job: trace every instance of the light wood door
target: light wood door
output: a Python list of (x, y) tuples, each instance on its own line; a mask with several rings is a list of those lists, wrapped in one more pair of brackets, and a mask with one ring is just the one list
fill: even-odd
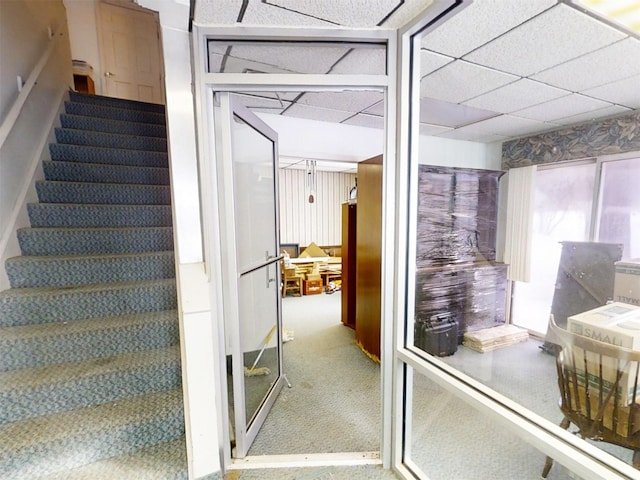
[(103, 73), (103, 91), (106, 96), (156, 103), (164, 103), (164, 96), (162, 74), (161, 51), (159, 37), (159, 27), (157, 18), (153, 13), (100, 2), (100, 39)]

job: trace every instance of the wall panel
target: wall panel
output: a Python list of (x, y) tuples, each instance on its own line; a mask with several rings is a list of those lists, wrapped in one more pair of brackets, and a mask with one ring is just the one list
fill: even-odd
[(286, 169), (281, 169), (279, 178), (280, 200), (280, 235), (281, 243), (298, 243), (302, 247), (314, 242), (319, 245), (341, 245), (341, 204), (348, 200), (348, 192), (355, 184), (356, 173), (326, 172), (318, 170), (313, 204), (308, 202), (310, 192), (306, 185), (306, 170)]

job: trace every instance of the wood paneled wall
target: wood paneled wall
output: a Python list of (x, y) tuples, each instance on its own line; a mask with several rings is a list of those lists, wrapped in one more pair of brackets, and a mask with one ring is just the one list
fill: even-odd
[(355, 184), (356, 173), (327, 172), (317, 171), (316, 191), (314, 193), (315, 200), (312, 204), (308, 202), (309, 191), (306, 185), (306, 170), (280, 169), (279, 180), (280, 214), (280, 237), (281, 243), (299, 243), (301, 247), (306, 246), (313, 242), (319, 245), (341, 245), (341, 204), (348, 200), (349, 191)]

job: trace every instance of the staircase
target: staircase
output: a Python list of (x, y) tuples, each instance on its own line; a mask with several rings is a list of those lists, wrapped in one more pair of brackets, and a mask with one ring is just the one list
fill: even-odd
[(71, 93), (50, 151), (51, 160), (43, 161), (45, 180), (35, 184), (40, 203), (28, 205), (31, 227), (17, 231), (22, 254), (5, 262), (11, 288), (0, 293), (0, 479), (187, 479), (172, 230), (164, 106)]

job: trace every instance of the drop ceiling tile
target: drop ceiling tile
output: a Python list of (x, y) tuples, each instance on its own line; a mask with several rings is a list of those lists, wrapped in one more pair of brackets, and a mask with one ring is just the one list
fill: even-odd
[(218, 54), (209, 52), (209, 73), (220, 73), (222, 68), (223, 56), (223, 55)]
[(264, 112), (269, 113), (280, 113), (292, 103), (280, 100), (251, 95), (235, 95), (245, 107), (252, 109), (259, 109)]
[(562, 88), (574, 91), (580, 91), (620, 80), (632, 76), (640, 74), (640, 41), (632, 37), (621, 41), (535, 75), (531, 78)]
[(384, 101), (382, 100), (377, 103), (364, 110), (363, 109), (363, 113), (371, 114), (379, 116), (383, 116), (385, 113), (385, 108)]
[(466, 102), (464, 104), (473, 107), (496, 111), (502, 113), (510, 113), (557, 98), (570, 94), (570, 92), (527, 79), (522, 79), (515, 82)]
[(356, 48), (352, 50), (334, 66), (330, 73), (333, 74), (355, 74), (384, 75), (386, 72), (386, 52), (384, 48)]
[(422, 48), (420, 58), (420, 62), (421, 78), (451, 62), (455, 60), (453, 58), (426, 50)]
[(383, 99), (383, 93), (375, 91), (345, 91), (341, 92), (308, 92), (298, 99), (297, 103), (302, 105), (313, 106), (356, 113), (366, 109), (379, 102)]
[(365, 127), (383, 129), (384, 127), (384, 118), (380, 116), (364, 114), (360, 113), (346, 120), (341, 123), (352, 125), (362, 126)]
[(553, 121), (557, 119), (601, 109), (610, 106), (610, 103), (599, 100), (579, 94), (571, 94), (538, 105), (514, 112), (516, 116), (542, 121)]
[(391, 13), (380, 25), (387, 28), (400, 28), (412, 20), (425, 9), (426, 4), (425, 0), (402, 0), (402, 6)]
[(583, 91), (584, 94), (603, 100), (618, 104), (627, 107), (635, 109), (640, 108), (640, 75), (629, 78)]
[(449, 64), (423, 78), (421, 82), (421, 96), (437, 99), (453, 103), (460, 103), (494, 89), (517, 80), (517, 77), (463, 61), (456, 61)]
[(247, 60), (273, 66), (286, 71), (302, 73), (325, 73), (343, 56), (348, 52), (349, 48), (340, 46), (297, 46), (282, 44), (266, 44), (260, 45), (250, 44), (234, 44), (231, 50), (231, 57)]
[(509, 137), (481, 132), (465, 131), (462, 129), (457, 129), (435, 135), (434, 136), (478, 143), (490, 143), (506, 141)]
[(512, 137), (541, 132), (557, 126), (556, 124), (528, 119), (510, 115), (502, 115), (473, 124), (462, 127), (463, 131), (475, 131), (504, 136), (505, 137)]
[(583, 113), (554, 120), (554, 123), (562, 125), (572, 125), (589, 121), (593, 121), (607, 117), (632, 111), (630, 109), (616, 105), (612, 105), (601, 109)]
[(445, 102), (429, 98), (422, 98), (420, 101), (420, 122), (423, 123), (448, 127), (458, 127), (489, 118), (498, 115), (497, 112), (479, 109), (463, 105)]
[(325, 108), (304, 105), (295, 103), (283, 113), (283, 115), (293, 117), (330, 122), (341, 122), (352, 116), (354, 114), (349, 112), (329, 109)]
[(242, 8), (243, 0), (199, 0), (195, 2), (194, 21), (203, 24), (234, 24), (237, 20)]
[(463, 57), (466, 60), (503, 71), (523, 76), (531, 75), (590, 52), (625, 38), (624, 34), (564, 4), (558, 5)]
[(269, 25), (292, 26), (320, 26), (327, 27), (333, 24), (320, 18), (316, 18), (274, 6), (269, 3), (261, 1), (248, 1), (246, 10), (242, 20), (242, 24), (253, 25)]
[(494, 0), (477, 0), (446, 22), (444, 26), (437, 29), (425, 36), (422, 41), (422, 47), (458, 58), (479, 47), (556, 4), (556, 0), (516, 1)]
[(419, 131), (421, 135), (432, 136), (447, 132), (453, 130), (452, 128), (424, 123), (420, 123), (419, 127)]
[(397, 7), (403, 4), (402, 0), (359, 0), (346, 2), (342, 0), (324, 0), (320, 3), (316, 0), (266, 0), (266, 4), (290, 11), (299, 13), (313, 18), (322, 19), (338, 25), (357, 27), (372, 27), (377, 25)]
[(209, 68), (211, 73), (288, 73), (292, 73), (291, 71), (272, 65), (256, 61), (238, 58), (228, 55), (226, 57), (226, 61), (224, 61), (224, 72), (222, 72), (224, 56), (216, 54), (210, 54)]

